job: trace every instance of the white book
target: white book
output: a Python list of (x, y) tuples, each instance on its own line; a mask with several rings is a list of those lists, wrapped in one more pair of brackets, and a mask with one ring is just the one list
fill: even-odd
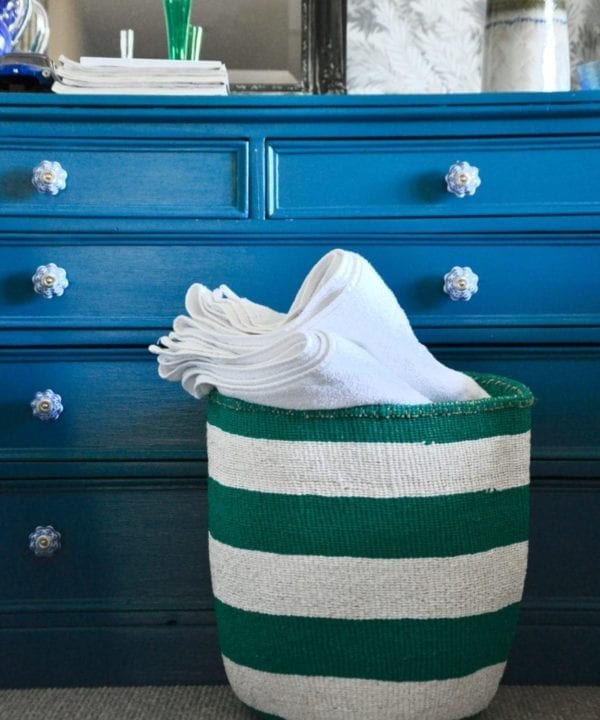
[(215, 61), (181, 61), (177, 61), (106, 58), (88, 58), (93, 61), (108, 62), (118, 61), (118, 65), (105, 65), (101, 64), (86, 66), (61, 55), (56, 68), (57, 81), (53, 87), (54, 92), (69, 94), (107, 94), (224, 95), (228, 94), (228, 75), (226, 67), (222, 63)]
[(196, 85), (211, 84), (228, 84), (228, 79), (226, 76), (212, 77), (185, 77), (181, 76), (167, 77), (97, 77), (88, 78), (72, 74), (63, 74), (59, 72), (55, 74), (60, 80), (74, 84), (90, 85), (145, 84), (153, 86), (155, 85), (182, 84)]
[(92, 87), (72, 86), (64, 84), (60, 82), (54, 82), (52, 86), (52, 91), (59, 94), (84, 95), (143, 95), (152, 96), (156, 95), (175, 96), (223, 96), (228, 95), (228, 90), (226, 85), (214, 86), (180, 86), (176, 87), (170, 86), (161, 86), (156, 88), (124, 86), (117, 89), (110, 87)]
[(93, 85), (148, 84), (154, 86), (158, 84), (182, 83), (191, 84), (216, 84), (221, 83), (228, 84), (228, 72), (223, 64), (211, 70), (190, 67), (182, 68), (171, 66), (167, 69), (143, 67), (138, 68), (128, 67), (84, 67), (80, 64), (61, 56), (55, 71), (58, 78), (70, 84)]
[[(169, 69), (190, 69), (205, 70), (218, 69), (222, 67), (223, 63), (219, 61), (207, 60), (181, 60), (128, 58), (110, 58), (100, 57), (84, 56), (80, 58), (80, 65), (84, 67), (101, 67), (138, 68)], [(59, 61), (67, 60), (72, 63), (73, 61), (60, 55)]]

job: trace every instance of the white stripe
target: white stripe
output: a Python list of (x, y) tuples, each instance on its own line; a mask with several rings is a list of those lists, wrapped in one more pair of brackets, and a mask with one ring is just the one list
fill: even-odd
[(403, 619), (457, 618), (496, 611), (521, 599), (526, 568), (528, 544), (523, 542), (478, 553), (460, 556), (392, 559), (287, 555), (237, 548), (224, 544), (209, 535), (209, 549), (213, 592), (218, 599), (231, 606), (245, 610), (277, 615), (355, 619)]
[(375, 497), (379, 498), (409, 496), (421, 497), (454, 494), (487, 490), (501, 490), (527, 484), (529, 480), (530, 433), (496, 436), (489, 438), (439, 444), (295, 441), (250, 438), (233, 434), (208, 424), (207, 434), (210, 477), (227, 486), (254, 491), (300, 495)]
[(488, 706), (496, 692), (505, 666), (503, 663), (487, 667), (461, 678), (420, 682), (398, 682), (268, 673), (237, 664), (223, 656), (226, 673), (233, 690), (242, 701), (256, 710), (290, 720), (368, 720), (374, 718), (378, 720), (455, 720), (472, 716)]

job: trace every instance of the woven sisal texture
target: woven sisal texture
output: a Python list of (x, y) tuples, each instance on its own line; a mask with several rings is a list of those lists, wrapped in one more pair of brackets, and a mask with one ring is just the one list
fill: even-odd
[(323, 411), (287, 411), (233, 400), (212, 393), (208, 416), (210, 560), (220, 645), (229, 681), (239, 698), (266, 718), (290, 720), (456, 720), (470, 717), (487, 707), (498, 688), (516, 625), (527, 557), (531, 393), (520, 384), (493, 376), (475, 377), (491, 396), (483, 400), (415, 406), (375, 406)]

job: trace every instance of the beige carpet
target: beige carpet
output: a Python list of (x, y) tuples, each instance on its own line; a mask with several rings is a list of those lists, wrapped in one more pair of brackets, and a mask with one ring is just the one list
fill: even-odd
[[(168, 686), (162, 687), (47, 689), (21, 690), (0, 690), (0, 720), (254, 720), (255, 716), (245, 710), (226, 686)], [(503, 686), (489, 709), (480, 715), (480, 720), (600, 720), (600, 687), (514, 687)]]

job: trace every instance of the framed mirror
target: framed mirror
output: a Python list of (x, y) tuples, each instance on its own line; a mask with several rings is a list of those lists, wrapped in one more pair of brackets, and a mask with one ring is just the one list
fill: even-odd
[[(192, 5), (191, 24), (203, 26), (201, 58), (219, 60), (225, 63), (229, 71), (232, 92), (309, 93), (345, 93), (345, 70), (346, 0), (199, 0)], [(49, 55), (56, 59), (61, 54), (76, 60), (83, 56), (119, 57), (120, 52), (120, 30), (132, 28), (134, 32), (134, 56), (142, 58), (166, 58), (167, 49), (162, 0), (45, 0), (51, 27)]]

